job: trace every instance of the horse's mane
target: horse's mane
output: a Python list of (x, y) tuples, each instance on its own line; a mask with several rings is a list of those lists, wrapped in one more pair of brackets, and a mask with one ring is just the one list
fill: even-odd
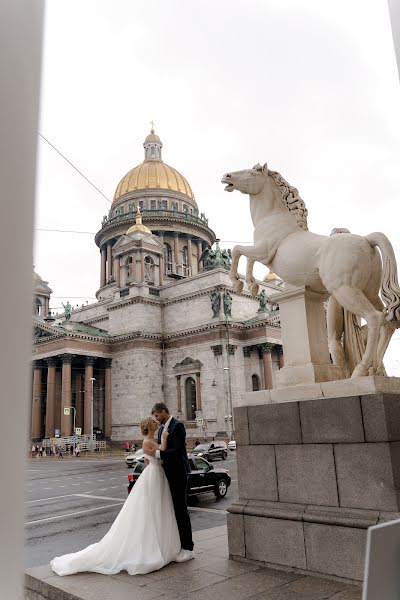
[(301, 198), (297, 189), (289, 184), (280, 174), (279, 172), (268, 170), (268, 175), (272, 177), (277, 186), (280, 193), (283, 204), (289, 211), (293, 213), (296, 218), (297, 224), (304, 230), (308, 230), (307, 219), (308, 212), (305, 203)]

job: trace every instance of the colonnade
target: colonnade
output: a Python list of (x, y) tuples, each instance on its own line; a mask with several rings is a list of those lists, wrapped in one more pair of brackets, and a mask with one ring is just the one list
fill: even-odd
[(111, 436), (112, 397), (111, 378), (111, 369), (112, 359), (105, 359), (92, 356), (86, 356), (67, 354), (62, 354), (33, 362), (32, 410), (31, 437), (36, 440), (43, 437), (50, 438), (54, 437), (57, 430), (62, 437), (72, 435), (74, 426), (81, 429), (83, 434), (91, 435), (94, 416), (94, 396), (96, 396), (96, 414), (97, 426), (100, 422), (105, 437)]

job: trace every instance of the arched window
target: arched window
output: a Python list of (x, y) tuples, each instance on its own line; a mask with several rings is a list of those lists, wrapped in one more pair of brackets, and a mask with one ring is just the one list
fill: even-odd
[(168, 243), (164, 243), (164, 253), (165, 273), (167, 275), (171, 273), (172, 273), (172, 251), (171, 247)]
[(131, 256), (127, 258), (125, 262), (126, 276), (126, 283), (130, 283), (132, 279), (132, 266), (133, 260)]
[(42, 304), (40, 299), (38, 298), (36, 298), (34, 304), (34, 314), (37, 315), (42, 315)]
[(252, 376), (252, 390), (255, 391), (259, 391), (260, 389), (260, 380), (258, 375), (254, 374)]
[(195, 420), (196, 416), (196, 383), (192, 377), (188, 377), (185, 382), (185, 388), (186, 410), (186, 418), (189, 422)]
[(154, 262), (153, 258), (149, 256), (145, 256), (144, 260), (145, 266), (145, 280), (147, 283), (154, 284)]

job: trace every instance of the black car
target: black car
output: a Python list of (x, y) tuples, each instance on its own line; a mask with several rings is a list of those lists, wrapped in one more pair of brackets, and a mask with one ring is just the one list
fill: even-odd
[(201, 457), (205, 458), (207, 461), (211, 461), (217, 458), (224, 460), (227, 458), (228, 451), (226, 442), (222, 441), (213, 441), (200, 444), (194, 448), (192, 454)]
[[(231, 482), (229, 471), (225, 469), (215, 468), (211, 465), (203, 458), (190, 454), (188, 455), (190, 470), (188, 484), (188, 497), (192, 497), (205, 492), (213, 492), (217, 498), (221, 498), (226, 495)], [(132, 473), (128, 475), (128, 493), (129, 493), (143, 471), (146, 467), (144, 457), (138, 457), (135, 462)]]

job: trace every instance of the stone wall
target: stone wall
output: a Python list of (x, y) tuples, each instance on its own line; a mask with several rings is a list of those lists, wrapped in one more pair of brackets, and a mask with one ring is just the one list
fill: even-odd
[(228, 526), (230, 555), (234, 557), (356, 580), (363, 579), (364, 553), (367, 528), (372, 525), (400, 517), (400, 394), (377, 394), (243, 406), (235, 409), (239, 489), (239, 501), (229, 509)]

